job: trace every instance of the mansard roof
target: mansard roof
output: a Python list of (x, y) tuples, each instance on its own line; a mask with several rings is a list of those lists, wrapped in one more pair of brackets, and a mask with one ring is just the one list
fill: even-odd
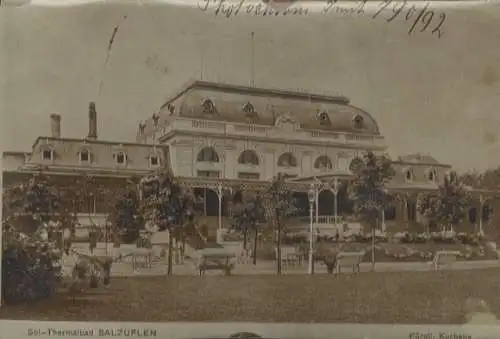
[[(160, 109), (160, 125), (165, 118), (178, 116), (182, 117), (238, 123), (248, 123), (250, 119), (254, 124), (265, 125), (274, 125), (280, 116), (285, 115), (305, 129), (314, 130), (322, 130), (375, 135), (380, 135), (379, 127), (375, 119), (367, 112), (350, 104), (350, 100), (343, 96), (335, 96), (277, 89), (259, 88), (201, 81), (194, 81), (172, 96)], [(152, 119), (146, 122), (145, 134), (149, 134), (152, 126)]]

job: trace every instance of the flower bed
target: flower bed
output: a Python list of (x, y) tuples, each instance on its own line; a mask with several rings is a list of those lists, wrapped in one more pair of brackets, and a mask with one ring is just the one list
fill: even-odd
[[(498, 259), (498, 253), (493, 249), (486, 245), (486, 242), (482, 234), (472, 234), (448, 232), (440, 232), (428, 234), (423, 233), (419, 234), (403, 233), (398, 233), (390, 236), (378, 230), (375, 234), (375, 260), (378, 262), (423, 262), (431, 260), (436, 252), (441, 250), (458, 251), (462, 254), (459, 260), (494, 260)], [(368, 233), (363, 234), (345, 234), (341, 237), (323, 236), (317, 236), (315, 240), (319, 243), (326, 244), (328, 249), (328, 244), (337, 244), (341, 245), (343, 251), (365, 251), (367, 255), (363, 258), (365, 262), (371, 260), (371, 251), (372, 235)], [(297, 245), (306, 243), (310, 240), (307, 235), (288, 235), (283, 241), (283, 245)]]

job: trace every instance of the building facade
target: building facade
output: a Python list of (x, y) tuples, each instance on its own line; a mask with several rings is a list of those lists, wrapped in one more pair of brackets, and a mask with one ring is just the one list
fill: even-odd
[[(51, 137), (38, 137), (29, 153), (7, 152), (3, 155), (3, 175), (4, 187), (42, 168), (48, 174), (62, 177), (91, 176), (112, 188), (123, 184), (127, 178), (144, 175), (165, 165), (170, 167), (175, 175), (194, 188), (196, 194), (202, 198), (206, 216), (219, 216), (219, 227), (223, 226), (220, 217), (229, 213), (230, 197), (239, 189), (262, 189), (277, 173), (284, 173), (294, 187), (304, 215), (309, 215), (307, 188), (313, 184), (317, 195), (316, 222), (330, 223), (332, 215), (336, 224), (338, 218), (348, 218), (351, 211), (347, 201), (346, 183), (352, 175), (350, 170), (353, 160), (368, 150), (378, 155), (386, 152), (387, 145), (376, 120), (367, 112), (354, 106), (347, 97), (257, 88), (198, 81), (189, 84), (176, 93), (151, 117), (139, 123), (135, 142), (116, 142), (99, 139), (97, 131), (97, 111), (94, 103), (89, 104), (89, 127), (87, 137), (80, 139), (65, 138), (61, 134), (61, 115), (51, 115)], [(396, 174), (388, 186), (389, 190), (405, 193), (406, 197), (384, 213), (383, 226), (400, 225), (407, 227), (420, 221), (416, 207), (416, 198), (420, 192), (437, 190), (452, 166), (440, 163), (429, 155), (415, 154), (396, 158), (393, 163)], [(107, 211), (100, 209), (100, 195), (96, 194), (94, 204), (82, 207), (81, 213), (101, 215), (102, 221)]]

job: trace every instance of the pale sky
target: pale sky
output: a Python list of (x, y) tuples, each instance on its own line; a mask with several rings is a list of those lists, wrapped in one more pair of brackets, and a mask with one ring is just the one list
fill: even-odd
[[(3, 130), (1, 144), (4, 150), (29, 151), (36, 136), (50, 136), (49, 114), (62, 114), (62, 135), (68, 137), (84, 137), (87, 132), (87, 109), (89, 100), (96, 101), (99, 123), (99, 138), (108, 140), (134, 141), (138, 121), (150, 117), (169, 95), (191, 80), (200, 78), (201, 52), (204, 56), (204, 80), (246, 85), (250, 84), (250, 32), (255, 31), (255, 85), (268, 88), (297, 89), (349, 97), (354, 105), (368, 111), (376, 119), (387, 142), (390, 156), (421, 152), (453, 166), (460, 171), (476, 168), (480, 170), (500, 166), (500, 5), (457, 10), (435, 9), (436, 24), (439, 13), (445, 11), (447, 15), (441, 40), (426, 31), (411, 36), (407, 33), (414, 21), (404, 21), (404, 14), (389, 23), (381, 17), (372, 19), (367, 16), (310, 15), (306, 17), (259, 17), (242, 15), (228, 19), (192, 8), (167, 6), (88, 5), (69, 8), (3, 8), (0, 17), (0, 108)], [(107, 68), (103, 70), (107, 45), (114, 26), (121, 21)], [(101, 97), (97, 95), (100, 79), (104, 79)]]

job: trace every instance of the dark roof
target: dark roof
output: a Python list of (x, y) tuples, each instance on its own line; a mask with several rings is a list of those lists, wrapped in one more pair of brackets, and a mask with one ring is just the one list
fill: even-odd
[(431, 156), (429, 155), (425, 155), (418, 153), (414, 154), (411, 154), (398, 157), (393, 163), (408, 164), (433, 165), (441, 167), (452, 167), (449, 165), (441, 163)]
[[(350, 104), (350, 100), (343, 96), (334, 96), (296, 91), (252, 87), (200, 81), (193, 81), (170, 98), (160, 109), (160, 115), (165, 116), (169, 115), (208, 120), (224, 121), (238, 123), (248, 123), (250, 119), (257, 125), (274, 125), (278, 116), (282, 114), (287, 114), (305, 129), (314, 130), (323, 130), (376, 135), (380, 135), (378, 124), (369, 113)], [(215, 107), (215, 112), (211, 114), (204, 111), (202, 103), (209, 99)], [(251, 107), (255, 114), (253, 118), (245, 110), (245, 106)], [(173, 113), (169, 110), (174, 106)], [(148, 120), (147, 125), (152, 123)]]
[[(97, 139), (93, 139), (81, 138), (82, 139), (74, 138), (67, 138), (49, 137), (39, 136), (33, 144), (33, 148), (38, 144), (40, 140), (54, 141), (73, 142), (81, 143), (85, 142), (87, 144), (92, 145), (117, 145), (130, 146), (149, 147), (153, 146), (152, 144), (132, 142), (128, 141), (124, 142), (120, 141), (109, 141)], [(155, 145), (158, 147), (164, 147), (164, 145)]]

